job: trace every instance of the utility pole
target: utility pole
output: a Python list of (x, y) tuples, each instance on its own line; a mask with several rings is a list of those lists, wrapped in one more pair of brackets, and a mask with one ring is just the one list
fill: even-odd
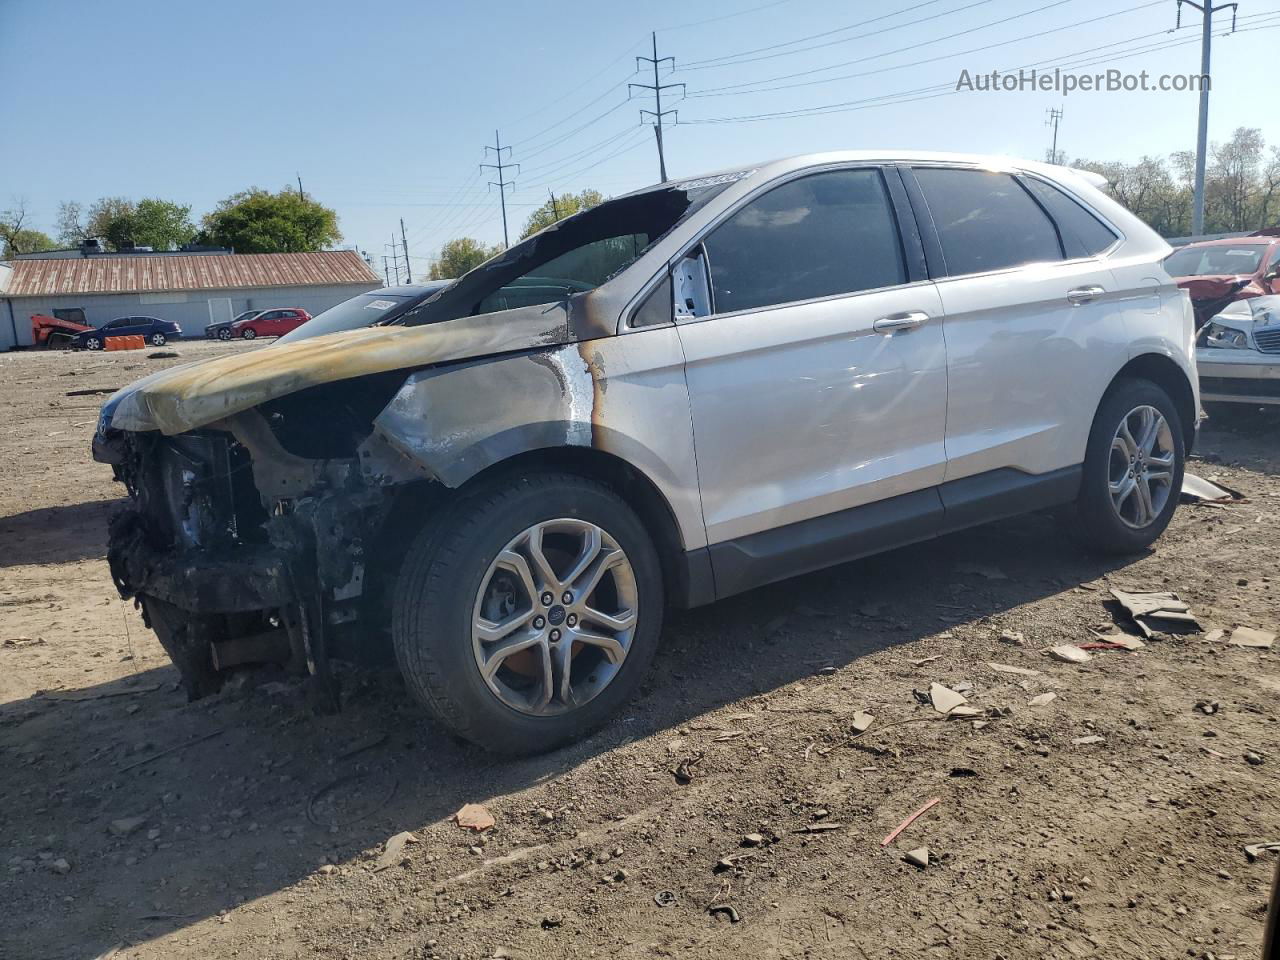
[(384, 277), (386, 286), (391, 287), (390, 275), (387, 261), (387, 257), (383, 254), (382, 259), (384, 271)]
[(553, 191), (548, 187), (548, 192), (553, 209), (553, 213), (557, 222), (560, 220), (560, 215), (557, 201)]
[(1202, 30), (1200, 91), (1194, 188), (1194, 199), (1192, 231), (1193, 235), (1202, 235), (1204, 228), (1204, 212), (1205, 198), (1204, 194), (1207, 146), (1212, 28), (1212, 16), (1216, 12), (1230, 8), (1232, 12), (1232, 32), (1235, 32), (1237, 3), (1233, 2), (1221, 3), (1215, 6), (1211, 0), (1198, 3), (1193, 0), (1178, 0), (1176, 29), (1180, 27), (1182, 5), (1185, 3), (1202, 13)]
[(628, 92), (630, 97), (632, 87), (652, 91), (655, 98), (655, 109), (651, 111), (643, 109), (639, 112), (643, 123), (646, 113), (654, 118), (654, 127), (659, 159), (661, 183), (668, 179), (666, 170), (663, 137), (663, 118), (668, 114), (675, 115), (678, 123), (678, 111), (674, 110), (663, 111), (661, 97), (662, 91), (679, 87), (684, 93), (685, 83), (661, 84), (659, 77), (659, 65), (670, 60), (673, 70), (675, 66), (675, 57), (659, 58), (656, 43), (656, 32), (651, 34), (653, 47), (653, 57), (636, 57), (638, 70), (641, 63), (652, 64), (654, 84), (646, 84), (628, 83)]
[(298, 190), (300, 199), (305, 199), (305, 196), (303, 190), (300, 172), (295, 175), (297, 175)]
[(1053, 131), (1052, 138), (1052, 144), (1049, 156), (1049, 162), (1053, 164), (1059, 164), (1057, 147), (1059, 124), (1064, 111), (1060, 108), (1051, 108), (1047, 113), (1046, 126), (1051, 126)]
[(394, 272), (396, 285), (400, 285), (400, 262), (398, 250), (399, 249), (394, 232), (391, 236), (391, 243), (388, 245), (391, 249), (391, 264)]
[(407, 252), (407, 243), (404, 220), (400, 217), (400, 223), (402, 246), (402, 250), (404, 254), (406, 275), (406, 282), (412, 284), (412, 277), (409, 256)]
[(511, 147), (501, 147), (499, 133), (495, 129), (495, 145), (491, 147), (485, 146), (485, 156), (492, 150), (495, 156), (495, 163), (491, 164), (485, 163), (480, 164), (481, 170), (490, 169), (497, 170), (498, 182), (489, 181), (489, 188), (496, 186), (499, 190), (502, 215), (504, 242), (504, 248), (509, 246), (507, 218), (505, 206), (505, 196), (507, 187), (514, 185), (505, 179), (505, 171), (513, 167), (518, 176), (520, 164), (503, 163), (503, 151), (505, 150), (509, 158), (511, 151)]

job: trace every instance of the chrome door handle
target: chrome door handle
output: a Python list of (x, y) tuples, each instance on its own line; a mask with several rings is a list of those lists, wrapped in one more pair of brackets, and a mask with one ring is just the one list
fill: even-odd
[(1067, 292), (1066, 297), (1069, 302), (1074, 305), (1081, 305), (1093, 301), (1105, 293), (1105, 288), (1095, 285), (1090, 285), (1072, 289)]
[(880, 318), (874, 321), (872, 327), (875, 332), (891, 332), (914, 329), (926, 323), (930, 318), (927, 313), (919, 311), (911, 311), (891, 315)]

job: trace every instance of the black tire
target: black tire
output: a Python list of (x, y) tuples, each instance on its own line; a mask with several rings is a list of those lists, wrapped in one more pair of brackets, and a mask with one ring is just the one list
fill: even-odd
[[(665, 600), (659, 557), (644, 527), (629, 506), (607, 486), (573, 474), (537, 473), (509, 476), (488, 483), (447, 508), (419, 532), (402, 565), (392, 598), (392, 635), (397, 661), (410, 691), (449, 730), (493, 752), (509, 755), (539, 754), (584, 736), (605, 723), (635, 692), (653, 659), (662, 625)], [(472, 651), (472, 619), (474, 600), (492, 561), (513, 537), (537, 523), (561, 517), (581, 519), (598, 525), (617, 541), (631, 563), (636, 578), (638, 619), (629, 650), (614, 679), (582, 707), (552, 716), (534, 716), (508, 707), (486, 686)]]
[(166, 336), (162, 333), (157, 332), (150, 335), (149, 340), (152, 345), (157, 347), (164, 346), (166, 342)]
[(251, 340), (255, 339), (257, 335), (256, 332), (253, 328), (245, 328), (241, 336), (246, 340)]
[(93, 350), (101, 350), (103, 347), (103, 341), (99, 338), (93, 337), (86, 340), (85, 345), (86, 349)]
[[(1141, 552), (1150, 546), (1166, 529), (1178, 504), (1185, 465), (1185, 444), (1183, 427), (1176, 405), (1164, 389), (1151, 381), (1136, 379), (1123, 379), (1114, 384), (1104, 397), (1095, 416), (1088, 442), (1080, 492), (1077, 502), (1078, 535), (1087, 547), (1103, 554), (1129, 554)], [(1134, 527), (1122, 520), (1112, 502), (1109, 486), (1113, 440), (1123, 418), (1140, 406), (1151, 406), (1163, 415), (1169, 426), (1174, 457), (1169, 495), (1163, 506), (1149, 523), (1141, 527)]]
[(233, 334), (230, 328), (222, 328), (217, 331), (217, 339), (228, 341), (233, 338)]

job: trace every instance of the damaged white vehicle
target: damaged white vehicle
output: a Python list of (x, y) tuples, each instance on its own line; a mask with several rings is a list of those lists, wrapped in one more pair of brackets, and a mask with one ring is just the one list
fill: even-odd
[(1160, 266), (1169, 246), (1085, 178), (1060, 167), (959, 155), (846, 152), (796, 158), (637, 191), (570, 218), (509, 249), (386, 326), (307, 338), (162, 372), (119, 392), (105, 405), (94, 449), (128, 486), (132, 505), (112, 522), (109, 561), (121, 595), (135, 597), (195, 696), (215, 689), (230, 666), (275, 661), (312, 673), (321, 702), (333, 700), (329, 658), (392, 649), (409, 689), (450, 729), (494, 750), (516, 753), (544, 750), (595, 729), (635, 692), (655, 652), (666, 609), (710, 603), (762, 584), (1015, 513), (1074, 503), (1083, 536), (1100, 549), (1145, 549), (1170, 522), (1198, 415), (1191, 306)]
[(1197, 343), (1197, 359), (1203, 400), (1207, 402), (1231, 402), (1258, 405), (1280, 405), (1280, 296), (1261, 296), (1229, 303), (1202, 328)]

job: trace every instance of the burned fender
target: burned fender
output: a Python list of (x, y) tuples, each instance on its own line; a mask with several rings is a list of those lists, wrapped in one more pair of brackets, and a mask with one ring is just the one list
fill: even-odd
[(484, 469), (525, 452), (568, 447), (593, 448), (623, 459), (649, 478), (667, 498), (687, 549), (706, 544), (698, 500), (691, 422), (681, 348), (674, 328), (667, 328), (426, 369), (413, 373), (373, 423), (373, 432), (360, 449), (361, 470), (375, 483), (402, 482), (415, 476), (432, 478), (451, 488), (459, 487)]
[(448, 368), (426, 370), (413, 374), (374, 422), (374, 429), (392, 448), (449, 487), (457, 487), (489, 465), (528, 450), (562, 446), (592, 446), (593, 438), (594, 381), (589, 367), (577, 350), (569, 349), (506, 357)]

